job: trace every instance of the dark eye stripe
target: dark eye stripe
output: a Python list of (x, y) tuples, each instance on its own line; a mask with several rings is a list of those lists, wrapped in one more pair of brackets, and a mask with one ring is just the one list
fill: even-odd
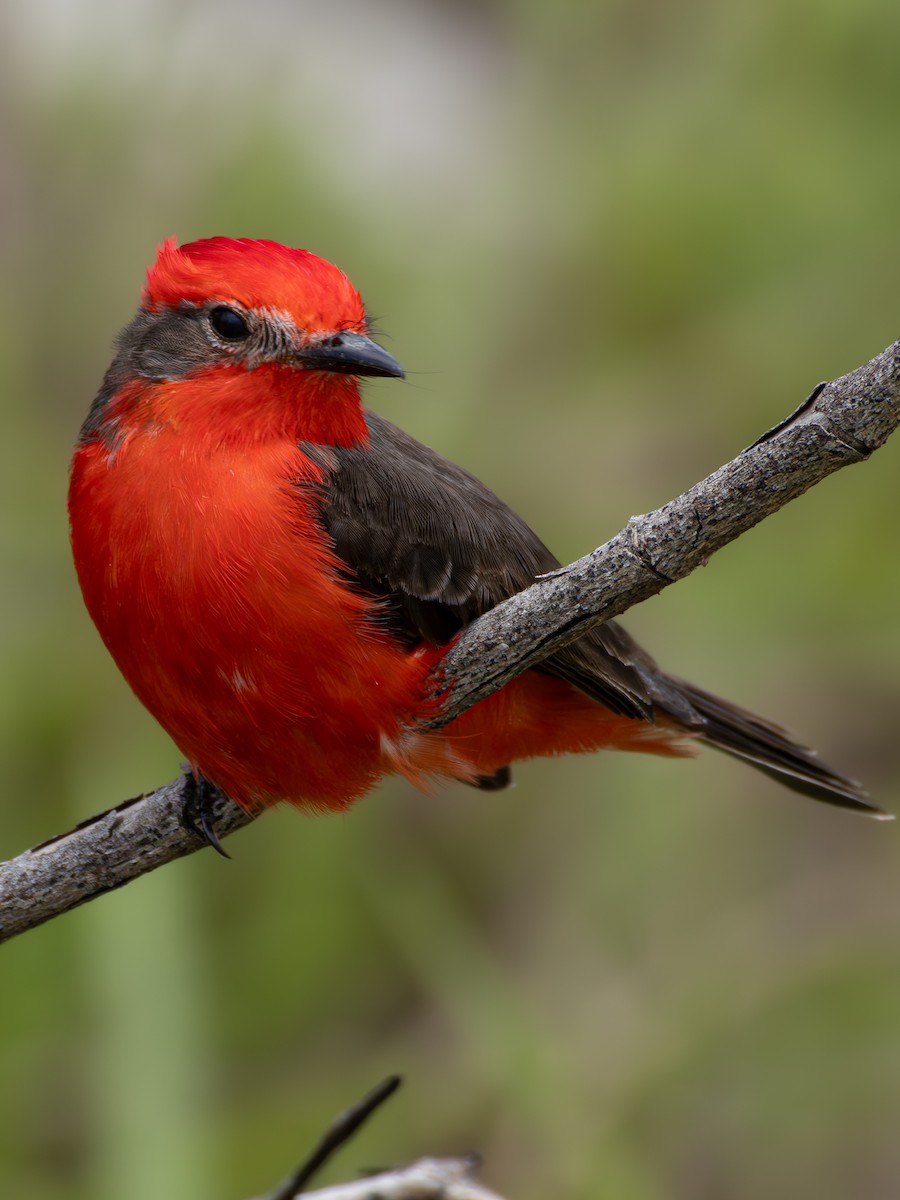
[(209, 315), (210, 326), (216, 335), (226, 341), (239, 341), (249, 337), (250, 330), (246, 320), (242, 314), (229, 306), (222, 305), (212, 309)]

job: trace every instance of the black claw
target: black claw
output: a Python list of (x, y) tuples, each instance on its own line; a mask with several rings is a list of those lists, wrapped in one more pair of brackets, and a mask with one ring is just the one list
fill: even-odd
[(224, 859), (232, 858), (223, 848), (211, 824), (211, 804), (219, 790), (202, 775), (196, 775), (191, 771), (187, 771), (185, 778), (182, 809), (182, 821), (186, 828), (201, 840), (205, 842)]

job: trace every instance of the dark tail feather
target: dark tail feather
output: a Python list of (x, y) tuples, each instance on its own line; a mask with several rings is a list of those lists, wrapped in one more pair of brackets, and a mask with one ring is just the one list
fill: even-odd
[(782, 728), (750, 712), (706, 692), (692, 684), (670, 677), (668, 679), (703, 719), (697, 730), (699, 740), (746, 762), (793, 790), (829, 804), (859, 812), (875, 819), (892, 820), (894, 816), (873, 805), (859, 784), (838, 774), (819, 760), (816, 752), (800, 745)]

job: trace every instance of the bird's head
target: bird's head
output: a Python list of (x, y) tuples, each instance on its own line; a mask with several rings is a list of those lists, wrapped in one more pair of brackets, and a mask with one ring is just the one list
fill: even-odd
[(348, 440), (339, 409), (359, 411), (357, 376), (404, 377), (401, 366), (368, 335), (367, 316), (358, 292), (338, 268), (309, 252), (270, 241), (216, 237), (179, 246), (166, 240), (150, 268), (137, 315), (118, 337), (117, 353), (82, 430), (82, 440), (119, 441), (124, 427), (199, 419), (223, 434), (239, 425), (261, 428), (292, 418), (306, 421), (299, 433), (311, 440), (342, 442)]

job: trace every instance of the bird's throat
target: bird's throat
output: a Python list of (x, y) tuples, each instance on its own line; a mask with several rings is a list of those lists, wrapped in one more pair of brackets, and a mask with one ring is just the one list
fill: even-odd
[(163, 428), (183, 438), (194, 450), (226, 445), (245, 445), (287, 440), (330, 446), (364, 445), (369, 438), (360, 403), (358, 383), (354, 377), (269, 364), (250, 370), (234, 367), (212, 369), (181, 380), (155, 381), (135, 390), (123, 410), (116, 410), (116, 397), (111, 401), (109, 415), (118, 439), (146, 434), (153, 437)]

